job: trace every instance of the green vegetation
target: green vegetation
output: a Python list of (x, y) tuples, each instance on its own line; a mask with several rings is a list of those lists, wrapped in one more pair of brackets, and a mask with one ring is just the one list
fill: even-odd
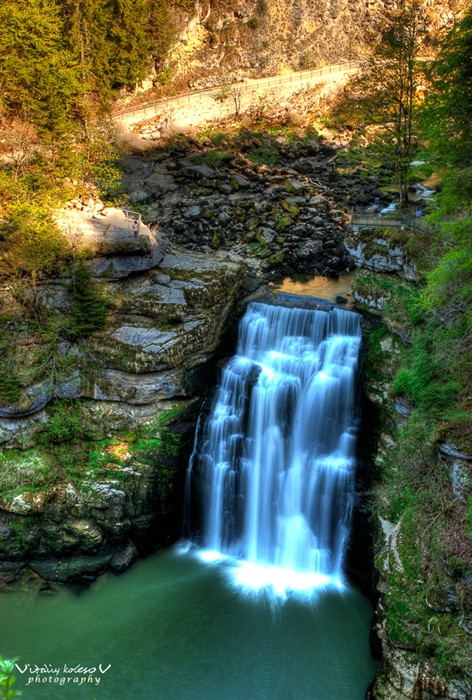
[(0, 656), (0, 696), (1, 700), (11, 700), (15, 697), (20, 696), (22, 692), (12, 689), (16, 681), (15, 677), (13, 673), (17, 659), (7, 660)]
[(435, 154), (446, 157), (448, 161), (467, 167), (472, 153), (472, 93), (471, 89), (472, 71), (472, 14), (470, 7), (461, 20), (454, 27), (442, 43), (438, 58), (433, 67), (432, 80), (432, 90), (426, 102), (423, 114), (425, 130)]
[[(472, 72), (471, 68), (472, 14), (470, 8), (447, 37), (435, 62), (422, 65), (429, 81), (426, 98), (418, 84), (411, 98), (412, 148), (427, 163), (408, 169), (413, 154), (407, 140), (393, 153), (379, 145), (378, 134), (383, 138), (395, 124), (393, 116), (399, 107), (398, 93), (375, 118), (376, 101), (369, 102), (372, 91), (378, 95), (388, 83), (381, 70), (376, 77), (381, 84), (366, 89), (367, 104), (357, 113), (355, 108), (345, 119), (358, 124), (370, 141), (368, 147), (352, 147), (345, 155), (349, 167), (362, 167), (381, 175), (385, 185), (393, 173), (400, 184), (399, 168), (404, 157), (404, 184), (434, 175), (441, 184), (427, 211), (430, 219), (436, 226), (436, 232), (427, 235), (406, 231), (363, 231), (358, 234), (366, 253), (400, 243), (416, 266), (418, 284), (410, 284), (396, 277), (362, 271), (353, 283), (358, 293), (377, 308), (373, 310), (379, 326), (371, 332), (366, 361), (366, 392), (379, 407), (383, 430), (376, 461), (380, 474), (371, 506), (383, 517), (396, 525), (396, 540), (375, 562), (385, 576), (386, 632), (395, 646), (408, 650), (409, 661), (423, 665), (426, 658), (433, 673), (446, 678), (464, 679), (472, 661), (466, 621), (470, 616), (472, 560), (472, 478), (469, 462), (453, 462), (441, 453), (444, 443), (464, 453), (472, 455), (472, 173), (469, 160), (472, 153)], [(422, 66), (412, 65), (414, 72)]]
[(252, 162), (258, 164), (275, 164), (278, 159), (278, 151), (272, 144), (263, 143), (258, 146), (253, 147), (247, 154), (248, 159)]
[[(367, 72), (353, 82), (354, 88), (364, 95), (365, 105), (361, 108), (350, 101), (351, 114), (363, 119), (364, 126), (376, 124), (396, 135), (392, 142), (395, 152), (376, 150), (377, 136), (369, 147), (370, 157), (377, 153), (399, 168), (399, 157), (409, 166), (413, 153), (410, 147), (413, 142), (416, 152), (422, 147), (416, 136), (421, 133), (428, 142), (428, 148), (422, 151), (422, 157), (434, 166), (443, 183), (439, 193), (430, 205), (430, 217), (437, 227), (437, 235), (402, 232), (362, 233), (366, 253), (373, 252), (374, 238), (383, 237), (389, 246), (401, 242), (415, 262), (419, 275), (420, 288), (415, 291), (405, 283), (364, 273), (355, 282), (362, 296), (383, 300), (383, 317), (387, 324), (411, 343), (411, 347), (403, 353), (393, 385), (395, 392), (406, 396), (429, 429), (431, 438), (438, 431), (470, 451), (472, 447), (470, 432), (472, 413), (468, 397), (472, 392), (471, 361), (472, 307), (470, 301), (472, 294), (472, 172), (469, 165), (472, 148), (470, 129), (472, 74), (470, 60), (472, 40), (472, 11), (468, 11), (447, 37), (436, 61), (428, 67), (431, 90), (423, 105), (420, 105), (418, 81), (424, 71), (418, 63), (419, 42), (423, 34), (423, 21), (420, 8), (409, 2), (386, 25)], [(377, 65), (378, 70), (373, 86), (366, 85), (367, 78)], [(399, 80), (396, 91), (391, 90), (390, 78), (394, 71)], [(399, 181), (406, 185), (411, 174), (406, 169)], [(356, 148), (349, 152), (350, 161), (356, 160)], [(400, 126), (401, 113), (409, 125)], [(425, 174), (432, 174), (431, 164), (427, 164)], [(358, 163), (362, 157), (362, 149), (357, 149)], [(403, 79), (403, 70), (409, 69), (408, 76)]]
[(408, 205), (408, 187), (410, 180), (410, 164), (418, 150), (417, 127), (417, 115), (419, 104), (419, 88), (423, 79), (423, 65), (421, 61), (422, 41), (427, 29), (426, 17), (422, 5), (414, 0), (401, 4), (399, 11), (389, 14), (370, 58), (360, 74), (352, 79), (349, 86), (350, 95), (343, 105), (344, 115), (359, 121), (375, 135), (371, 140), (379, 159), (387, 158), (393, 164), (395, 181), (399, 185), (400, 197), (403, 207)]
[(194, 0), (122, 0), (104, 5), (96, 0), (87, 0), (77, 3), (67, 0), (5, 0), (0, 11), (0, 59), (3, 65), (0, 80), (2, 104), (11, 113), (27, 121), (32, 120), (41, 130), (67, 133), (78, 115), (84, 116), (91, 96), (105, 106), (113, 96), (115, 90), (124, 86), (133, 86), (143, 79), (150, 63), (154, 63), (157, 72), (164, 73), (167, 53), (175, 36), (175, 8), (192, 11), (195, 5)]
[(36, 446), (25, 450), (13, 449), (0, 452), (0, 470), (1, 496), (5, 501), (25, 492), (36, 493), (49, 490), (54, 483), (72, 482), (81, 490), (94, 480), (106, 478), (121, 481), (128, 481), (131, 477), (127, 468), (152, 467), (162, 488), (171, 489), (177, 466), (175, 459), (181, 447), (180, 435), (173, 431), (172, 426), (183, 410), (180, 406), (162, 411), (153, 421), (132, 432), (117, 430), (114, 438), (107, 437), (100, 414), (92, 415), (87, 410), (86, 402), (76, 401), (53, 401), (48, 408), (49, 419), (45, 429), (40, 435)]
[(109, 304), (93, 281), (89, 270), (84, 263), (79, 262), (74, 271), (73, 278), (73, 289), (72, 293), (73, 305), (69, 330), (69, 334), (74, 337), (79, 336), (87, 337), (97, 330), (103, 330), (107, 320)]
[[(96, 0), (84, 0), (78, 3), (64, 0), (5, 0), (0, 9), (0, 231), (0, 284), (9, 284), (11, 299), (0, 301), (12, 323), (12, 307), (16, 321), (21, 317), (34, 318), (42, 328), (50, 321), (38, 299), (40, 285), (44, 279), (53, 276), (72, 276), (73, 310), (68, 330), (72, 337), (88, 336), (94, 330), (104, 328), (108, 306), (94, 286), (81, 263), (77, 264), (77, 242), (60, 231), (54, 217), (56, 210), (73, 197), (100, 195), (109, 204), (123, 205), (127, 198), (120, 184), (121, 178), (113, 132), (108, 115), (117, 90), (138, 85), (153, 62), (157, 71), (164, 71), (167, 53), (174, 35), (175, 8), (193, 11), (194, 0), (123, 0), (105, 6)], [(3, 393), (8, 399), (16, 395), (13, 386), (7, 387), (3, 379)], [(1, 360), (0, 377), (5, 371), (6, 354)]]
[(40, 442), (45, 445), (60, 443), (68, 441), (78, 437), (85, 433), (86, 437), (93, 437), (93, 434), (83, 429), (83, 423), (78, 408), (78, 401), (64, 402), (66, 401), (52, 404), (49, 411), (49, 419), (46, 430), (41, 435)]
[(8, 115), (21, 116), (22, 120), (32, 123), (48, 138), (52, 134), (63, 135), (69, 132), (76, 111), (80, 108), (81, 87), (79, 70), (73, 53), (68, 46), (64, 30), (64, 21), (60, 16), (58, 4), (47, 0), (6, 0), (0, 9), (0, 61), (2, 65), (0, 80), (1, 107)]
[(5, 404), (9, 404), (18, 400), (20, 395), (19, 393), (20, 385), (18, 378), (10, 369), (4, 366), (0, 370), (0, 405)]

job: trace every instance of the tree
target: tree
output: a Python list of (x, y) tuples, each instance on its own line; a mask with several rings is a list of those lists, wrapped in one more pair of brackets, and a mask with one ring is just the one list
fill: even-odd
[(86, 89), (96, 90), (103, 103), (108, 103), (112, 96), (113, 89), (129, 85), (134, 85), (144, 77), (148, 61), (149, 45), (147, 34), (147, 0), (117, 0), (104, 4), (97, 0), (61, 0), (62, 9), (66, 22), (68, 40), (72, 49), (78, 60), (82, 83)]
[(0, 151), (5, 154), (7, 163), (10, 167), (13, 179), (17, 181), (20, 176), (25, 170), (28, 164), (33, 158), (38, 149), (38, 141), (35, 129), (31, 124), (17, 120), (13, 120), (0, 125)]
[(444, 41), (437, 60), (433, 65), (432, 91), (426, 100), (423, 112), (426, 136), (430, 144), (430, 148), (440, 156), (446, 155), (449, 162), (453, 162), (457, 165), (469, 165), (472, 154), (472, 10), (469, 10), (462, 20), (455, 25)]
[(435, 159), (437, 171), (441, 173), (442, 187), (435, 199), (436, 209), (433, 213), (441, 233), (441, 240), (447, 243), (448, 250), (430, 276), (428, 297), (431, 305), (464, 308), (469, 300), (472, 289), (472, 239), (470, 234), (472, 226), (472, 8), (458, 21), (445, 38), (438, 57), (432, 66), (432, 88), (422, 108), (423, 132), (429, 151)]
[(102, 295), (94, 282), (90, 271), (83, 262), (79, 262), (76, 266), (73, 272), (73, 287), (72, 291), (73, 301), (73, 309), (69, 331), (71, 336), (83, 336), (87, 337), (97, 330), (104, 330), (108, 315), (109, 305), (107, 301)]
[(43, 135), (51, 134), (61, 135), (69, 131), (78, 114), (80, 107), (80, 82), (75, 60), (68, 48), (63, 22), (60, 16), (58, 6), (51, 0), (7, 0), (0, 4), (0, 107), (10, 116), (34, 123)]
[(10, 207), (8, 219), (0, 229), (0, 278), (9, 282), (13, 293), (28, 307), (35, 309), (38, 303), (38, 282), (40, 278), (51, 274), (58, 270), (70, 251), (70, 247), (66, 237), (61, 234), (52, 219), (48, 211), (39, 205), (22, 203)]
[(234, 104), (235, 114), (239, 117), (241, 110), (241, 101), (244, 88), (241, 84), (236, 83), (234, 82), (223, 83), (218, 91), (213, 97), (216, 101), (222, 104), (231, 97)]
[(421, 51), (421, 41), (427, 29), (424, 11), (418, 3), (410, 0), (404, 3), (399, 11), (393, 13), (386, 21), (372, 55), (360, 73), (351, 80), (348, 86), (350, 109), (360, 116), (364, 126), (375, 126), (375, 140), (380, 154), (390, 160), (394, 166), (402, 205), (406, 206), (408, 202), (408, 176), (410, 165), (418, 149), (416, 117), (420, 101), (418, 95), (421, 83), (424, 79), (424, 62), (420, 61)]

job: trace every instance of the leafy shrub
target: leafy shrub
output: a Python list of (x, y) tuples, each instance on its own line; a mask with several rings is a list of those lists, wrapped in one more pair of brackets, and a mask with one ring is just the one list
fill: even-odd
[(71, 440), (82, 433), (82, 427), (81, 416), (77, 409), (77, 404), (74, 402), (65, 402), (63, 401), (53, 406), (51, 411), (47, 429), (42, 435), (41, 439), (43, 443), (59, 443)]
[(421, 408), (431, 413), (439, 414), (452, 405), (460, 388), (455, 379), (440, 377), (441, 367), (435, 354), (434, 347), (429, 334), (425, 332), (418, 336), (412, 349), (407, 358), (407, 364), (398, 373), (393, 387), (397, 393), (404, 392)]
[(252, 29), (256, 29), (260, 26), (261, 22), (259, 18), (257, 16), (253, 16), (248, 20), (247, 25)]
[(15, 684), (16, 680), (13, 674), (16, 659), (8, 660), (0, 656), (0, 684), (1, 700), (11, 700), (15, 697), (20, 696), (22, 692), (13, 690), (13, 685)]

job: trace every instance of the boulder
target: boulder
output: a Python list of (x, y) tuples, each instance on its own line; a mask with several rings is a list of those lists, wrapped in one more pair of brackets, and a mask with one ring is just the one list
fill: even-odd
[(136, 189), (138, 190), (133, 190), (130, 195), (130, 201), (133, 203), (137, 203), (146, 201), (149, 197), (150, 196), (148, 192), (147, 192), (143, 189)]
[(306, 240), (302, 245), (297, 251), (298, 257), (305, 259), (317, 256), (319, 256), (323, 249), (322, 243), (320, 241)]
[(114, 573), (119, 574), (123, 572), (131, 566), (138, 556), (138, 552), (136, 547), (133, 542), (129, 541), (125, 548), (113, 555), (109, 565), (111, 569)]
[(38, 559), (31, 560), (26, 564), (30, 569), (47, 581), (56, 581), (61, 583), (65, 583), (82, 578), (92, 579), (106, 572), (112, 556), (112, 553), (95, 556), (74, 556), (59, 560), (58, 558)]
[(250, 182), (245, 178), (239, 175), (235, 174), (232, 177), (232, 182), (234, 187), (238, 189), (241, 188), (247, 188), (250, 186)]
[(297, 195), (304, 191), (306, 186), (299, 181), (293, 178), (289, 178), (285, 180), (284, 185), (287, 192)]
[(198, 179), (205, 178), (210, 180), (216, 178), (216, 173), (212, 169), (205, 166), (194, 165), (194, 164), (187, 160), (182, 160), (180, 164), (182, 168), (181, 173), (184, 177), (187, 177), (191, 179)]
[(188, 219), (191, 220), (196, 220), (201, 218), (203, 214), (203, 213), (200, 207), (196, 206), (193, 206), (183, 211), (183, 216)]

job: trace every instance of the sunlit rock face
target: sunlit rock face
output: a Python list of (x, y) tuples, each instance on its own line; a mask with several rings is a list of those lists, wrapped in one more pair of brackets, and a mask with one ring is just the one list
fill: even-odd
[[(200, 2), (192, 11), (176, 16), (181, 32), (172, 50), (172, 60), (181, 75), (198, 72), (199, 77), (194, 84), (199, 87), (217, 84), (220, 72), (272, 75), (280, 69), (304, 69), (364, 56), (374, 34), (379, 31), (384, 13), (398, 9), (398, 2), (373, 0), (367, 3), (344, 0), (337, 2), (314, 2), (306, 0), (230, 0), (223, 2)], [(426, 12), (432, 30), (425, 41), (432, 41), (437, 29), (453, 19), (453, 10), (445, 2), (427, 3)]]

